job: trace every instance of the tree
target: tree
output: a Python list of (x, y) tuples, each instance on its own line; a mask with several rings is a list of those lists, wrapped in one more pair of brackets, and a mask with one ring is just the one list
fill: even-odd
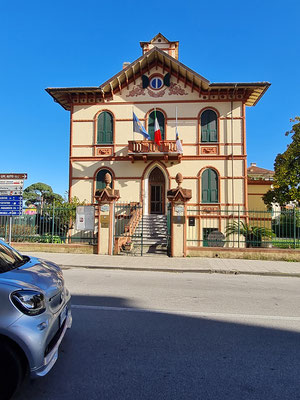
[(273, 203), (278, 203), (282, 206), (292, 201), (298, 204), (300, 203), (300, 121), (300, 117), (296, 117), (292, 122), (297, 122), (293, 126), (291, 131), (286, 132), (286, 136), (292, 133), (292, 141), (288, 146), (286, 151), (277, 155), (274, 165), (275, 172), (274, 179), (273, 188), (266, 193), (263, 197), (264, 202), (269, 206)]
[(55, 201), (60, 202), (64, 201), (62, 197), (58, 194), (54, 193), (51, 187), (44, 183), (40, 182), (33, 184), (26, 188), (23, 193), (23, 197), (26, 202), (25, 204), (28, 206), (31, 205), (35, 205), (41, 208), (51, 204)]
[(58, 216), (61, 224), (63, 224), (66, 230), (69, 229), (73, 228), (76, 218), (76, 207), (79, 206), (85, 205), (87, 204), (86, 200), (82, 201), (80, 201), (78, 197), (75, 196), (69, 200), (64, 200), (59, 204), (55, 204), (55, 207), (58, 207), (56, 211), (56, 213)]

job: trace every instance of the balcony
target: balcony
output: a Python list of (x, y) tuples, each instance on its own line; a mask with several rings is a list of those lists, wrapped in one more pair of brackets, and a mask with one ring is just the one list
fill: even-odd
[(181, 162), (182, 154), (177, 151), (176, 140), (167, 140), (161, 141), (161, 145), (158, 145), (153, 141), (144, 140), (146, 141), (128, 141), (128, 154), (130, 159), (132, 163), (136, 160), (142, 160), (145, 162), (155, 159), (158, 160), (164, 159), (165, 161), (172, 160), (176, 161)]

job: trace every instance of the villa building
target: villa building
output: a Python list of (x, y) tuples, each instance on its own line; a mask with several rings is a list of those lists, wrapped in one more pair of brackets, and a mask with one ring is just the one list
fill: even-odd
[[(45, 90), (71, 115), (70, 141), (69, 196), (95, 204), (95, 190), (105, 188), (104, 177), (108, 172), (112, 179), (112, 187), (120, 192), (120, 201), (128, 203), (136, 202), (143, 206), (143, 215), (165, 215), (167, 211), (167, 191), (176, 186), (175, 178), (178, 172), (183, 175), (183, 187), (192, 191), (192, 197), (189, 203), (190, 224), (187, 235), (191, 245), (202, 242), (212, 230), (224, 231), (228, 213), (238, 211), (244, 216), (248, 208), (246, 133), (246, 107), (255, 106), (271, 84), (267, 82), (243, 83), (213, 83), (180, 62), (178, 58), (179, 42), (168, 40), (160, 33), (148, 42), (141, 42), (142, 56), (131, 63), (124, 63), (121, 70), (99, 86), (89, 87), (49, 88)], [(148, 140), (133, 130), (133, 112), (150, 136)], [(157, 119), (161, 134), (159, 143), (154, 141), (155, 119)], [(180, 142), (176, 143), (176, 129)]]

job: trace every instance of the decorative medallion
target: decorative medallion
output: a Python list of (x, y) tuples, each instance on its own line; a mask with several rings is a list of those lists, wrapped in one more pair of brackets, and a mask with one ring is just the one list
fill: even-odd
[(217, 147), (201, 147), (201, 154), (217, 154)]
[(111, 156), (112, 154), (112, 148), (104, 148), (100, 147), (102, 148), (96, 148), (96, 155), (99, 156)]

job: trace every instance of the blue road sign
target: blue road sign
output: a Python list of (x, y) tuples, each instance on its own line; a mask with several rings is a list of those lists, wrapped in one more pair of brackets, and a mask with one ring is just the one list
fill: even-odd
[(0, 216), (18, 216), (22, 215), (22, 209), (21, 209), (17, 211), (13, 211), (1, 210), (0, 212)]
[(1, 200), (1, 197), (0, 199), (0, 206), (20, 206), (22, 205), (22, 201), (5, 201)]
[(21, 196), (0, 196), (0, 201), (23, 201), (23, 197)]
[(0, 216), (17, 216), (22, 215), (23, 209), (22, 211), (23, 201), (23, 197), (21, 196), (0, 196)]
[(8, 205), (10, 206), (4, 206), (0, 205), (0, 211), (5, 210), (9, 211), (10, 210), (19, 210), (23, 207), (19, 206), (14, 206)]

